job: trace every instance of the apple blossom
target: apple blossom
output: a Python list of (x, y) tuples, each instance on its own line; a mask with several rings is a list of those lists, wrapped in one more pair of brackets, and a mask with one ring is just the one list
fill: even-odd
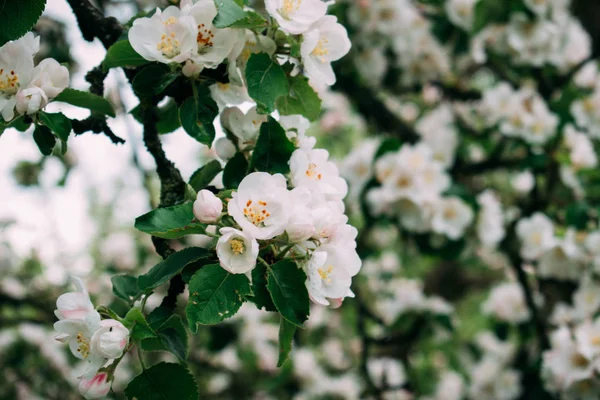
[(244, 114), (238, 107), (231, 107), (223, 110), (220, 117), (222, 126), (229, 131), (239, 139), (240, 148), (243, 149), (254, 144), (258, 136), (260, 128), (263, 122), (266, 122), (268, 116), (258, 114), (255, 107), (253, 107)]
[(90, 341), (91, 347), (91, 351), (96, 353), (108, 359), (114, 359), (118, 358), (122, 355), (128, 344), (129, 336), (129, 331), (121, 322), (111, 319), (101, 321), (98, 329), (93, 334)]
[(210, 224), (219, 220), (223, 209), (223, 202), (209, 190), (204, 189), (197, 192), (197, 198), (194, 203), (193, 208), (194, 215), (200, 222)]
[(454, 241), (463, 236), (465, 230), (471, 223), (473, 219), (473, 210), (463, 201), (457, 197), (449, 197), (441, 199), (434, 207), (431, 223), (432, 230), (437, 233), (444, 234)]
[(288, 33), (296, 35), (304, 33), (309, 30), (311, 26), (325, 16), (327, 9), (326, 3), (320, 0), (265, 0), (265, 7), (267, 11), (277, 22), (282, 30)]
[(104, 398), (109, 393), (111, 386), (111, 381), (108, 381), (108, 374), (105, 372), (98, 372), (94, 377), (90, 379), (82, 378), (79, 384), (79, 393), (87, 399), (97, 399)]
[(303, 40), (301, 46), (301, 53), (306, 75), (318, 85), (332, 85), (336, 82), (336, 78), (330, 62), (338, 60), (349, 52), (351, 45), (345, 28), (337, 22), (336, 16), (325, 16), (309, 28), (311, 29), (303, 34)]
[(228, 204), (228, 212), (246, 233), (255, 238), (263, 240), (272, 238), (281, 234), (284, 230), (290, 216), (292, 201), (290, 193), (287, 189), (287, 184), (283, 175), (279, 174), (272, 175), (262, 172), (255, 172), (246, 176), (240, 184), (237, 191), (232, 194), (232, 198)]
[(339, 176), (339, 172), (336, 165), (332, 162), (328, 160), (329, 154), (325, 149), (315, 149), (311, 150), (297, 149), (292, 155), (290, 159), (290, 166), (292, 178), (291, 181), (295, 187), (305, 187), (310, 189), (311, 193), (323, 195), (327, 199), (341, 199), (346, 196), (348, 188), (346, 182)]
[(258, 242), (249, 233), (232, 228), (225, 227), (220, 229), (221, 236), (218, 241), (216, 250), (221, 266), (230, 273), (237, 274), (247, 273), (255, 268), (259, 250)]
[(89, 313), (94, 312), (94, 308), (86, 288), (83, 282), (80, 278), (71, 275), (71, 280), (78, 291), (63, 294), (56, 300), (57, 308), (54, 312), (59, 320), (73, 320), (84, 321)]
[(327, 248), (323, 246), (313, 253), (309, 261), (305, 264), (304, 269), (307, 276), (306, 286), (311, 299), (318, 304), (329, 305), (327, 298), (331, 298), (336, 299), (348, 296), (350, 292), (351, 279), (351, 275), (347, 268), (343, 254), (335, 249)]
[(10, 121), (14, 116), (15, 106), (17, 102), (17, 93), (20, 89), (28, 86), (33, 76), (34, 67), (33, 62), (33, 53), (39, 46), (39, 39), (34, 39), (32, 32), (18, 40), (6, 43), (0, 49), (0, 111), (5, 121)]
[(128, 37), (133, 49), (145, 59), (151, 61), (157, 61), (163, 63), (181, 63), (191, 58), (198, 50), (198, 45), (196, 39), (198, 32), (197, 26), (193, 17), (181, 11), (178, 7), (170, 6), (163, 10), (157, 9), (153, 16), (149, 18), (137, 18), (128, 33)]
[(549, 218), (543, 214), (538, 212), (527, 218), (521, 219), (516, 226), (516, 231), (518, 236), (522, 243), (521, 250), (521, 256), (527, 259), (535, 260), (545, 251), (553, 247), (555, 243), (554, 228), (553, 222)]
[(518, 324), (529, 320), (530, 314), (525, 302), (525, 297), (521, 288), (517, 283), (507, 282), (498, 285), (492, 289), (488, 298), (482, 305), (482, 312), (492, 316), (500, 321)]

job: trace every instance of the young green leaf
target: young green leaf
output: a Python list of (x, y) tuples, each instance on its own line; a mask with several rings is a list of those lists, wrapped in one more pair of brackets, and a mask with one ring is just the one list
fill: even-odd
[(218, 174), (222, 169), (220, 162), (217, 160), (213, 160), (194, 172), (190, 178), (190, 184), (194, 190), (199, 191), (207, 187), (210, 183)]
[(46, 4), (46, 0), (0, 0), (0, 26), (0, 46), (11, 40), (15, 40), (24, 35), (32, 29), (44, 11)]
[(68, 88), (66, 88), (53, 100), (63, 102), (79, 107), (89, 109), (89, 110), (107, 115), (111, 117), (115, 117), (115, 113), (113, 108), (109, 101), (104, 98), (91, 93)]
[(218, 10), (218, 12), (213, 21), (213, 24), (218, 28), (225, 28), (229, 27), (236, 22), (246, 17), (246, 14), (243, 9), (243, 5), (238, 4), (235, 0), (214, 0), (216, 6)]
[(71, 120), (61, 113), (52, 113), (40, 112), (39, 115), (40, 120), (60, 139), (66, 142), (72, 129), (72, 125)]
[(186, 309), (186, 314), (188, 321), (190, 330), (195, 334), (198, 328), (198, 324), (207, 325), (213, 325), (233, 316), (239, 309), (243, 303), (245, 296), (251, 294), (251, 291), (248, 279), (244, 274), (232, 274), (225, 270), (218, 264), (205, 266), (194, 274), (189, 284), (189, 289), (190, 295)]
[(172, 254), (164, 260), (150, 269), (146, 274), (141, 275), (138, 279), (138, 286), (141, 291), (148, 292), (160, 286), (182, 271), (184, 267), (199, 260), (211, 257), (212, 253), (205, 249), (198, 247), (188, 247)]
[(132, 308), (125, 317), (122, 322), (127, 328), (131, 330), (131, 339), (135, 341), (150, 338), (156, 337), (156, 334), (149, 324), (139, 308)]
[(248, 168), (248, 163), (243, 153), (240, 152), (235, 154), (233, 158), (229, 160), (224, 169), (223, 176), (223, 183), (225, 188), (232, 189), (236, 189), (245, 176)]
[(36, 125), (33, 135), (34, 140), (38, 147), (41, 153), (45, 156), (52, 154), (53, 149), (56, 143), (56, 139), (49, 128), (43, 125)]
[(140, 294), (140, 291), (138, 287), (138, 280), (136, 277), (128, 275), (115, 275), (111, 277), (111, 281), (113, 286), (113, 293), (118, 297), (128, 302), (130, 302)]
[(244, 18), (238, 20), (229, 26), (232, 28), (243, 29), (261, 30), (269, 26), (268, 22), (264, 17), (257, 13), (253, 11), (246, 11)]
[(285, 259), (273, 265), (268, 268), (268, 280), (267, 287), (271, 295), (273, 302), (277, 309), (286, 320), (296, 326), (301, 326), (307, 320), (309, 313), (309, 299), (308, 292), (305, 285), (306, 277), (305, 273), (292, 261)]
[(272, 174), (277, 173), (285, 173), (289, 172), (289, 160), (296, 147), (288, 140), (285, 131), (277, 121), (271, 117), (267, 121), (261, 125), (259, 136), (250, 162), (250, 168), (260, 171), (268, 172)]
[(196, 85), (196, 89), (193, 97), (188, 98), (181, 106), (179, 110), (179, 117), (181, 125), (188, 134), (199, 142), (210, 147), (215, 137), (215, 129), (213, 123), (219, 112), (218, 107), (212, 97), (209, 89), (204, 85)]
[(159, 64), (153, 64), (146, 67), (136, 74), (132, 82), (132, 86), (136, 94), (143, 96), (150, 96), (162, 93), (178, 76), (178, 74), (172, 72), (167, 66)]
[(257, 102), (257, 111), (266, 114), (273, 112), (275, 109), (275, 103), (279, 97), (288, 95), (289, 89), (289, 84), (283, 68), (266, 53), (261, 53), (257, 54), (252, 54), (249, 59), (246, 68), (246, 77), (248, 84), (248, 92), (251, 98)]
[(206, 225), (194, 221), (193, 208), (193, 202), (183, 204), (170, 207), (155, 209), (137, 218), (134, 225), (136, 229), (154, 236), (166, 239), (176, 239), (191, 234), (200, 234), (205, 233)]
[(293, 115), (300, 114), (312, 121), (316, 120), (319, 116), (321, 111), (321, 100), (319, 96), (309, 84), (307, 78), (300, 75), (294, 77), (290, 77), (290, 93), (286, 96), (280, 97), (277, 101), (277, 108), (281, 115)]
[(197, 384), (194, 378), (186, 368), (179, 364), (163, 362), (155, 365), (143, 371), (130, 382), (125, 390), (125, 394), (129, 400), (198, 400), (198, 391)]
[(121, 67), (137, 67), (149, 63), (149, 61), (140, 56), (132, 47), (128, 39), (122, 40), (115, 43), (109, 48), (102, 64), (104, 71), (108, 71), (110, 68)]
[(289, 322), (282, 317), (280, 321), (279, 334), (279, 355), (278, 360), (277, 367), (281, 367), (287, 359), (292, 348), (292, 344), (294, 335), (297, 327)]

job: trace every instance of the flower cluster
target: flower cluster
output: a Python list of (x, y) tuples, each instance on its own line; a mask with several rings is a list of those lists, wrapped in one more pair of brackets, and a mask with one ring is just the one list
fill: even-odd
[(60, 65), (56, 60), (49, 58), (42, 60), (38, 65), (34, 67), (34, 58), (40, 47), (39, 38), (30, 32), (18, 40), (7, 43), (0, 48), (0, 113), (5, 121), (11, 121), (15, 115), (15, 111), (20, 115), (31, 115), (46, 107), (49, 102), (60, 94), (69, 85), (69, 72), (66, 67)]
[[(305, 136), (305, 129), (295, 127), (287, 132), (296, 138), (299, 146), (292, 154), (289, 163), (290, 172), (287, 178), (281, 174), (271, 174), (264, 172), (252, 172), (244, 178), (227, 203), (227, 214), (235, 223), (231, 226), (220, 227), (220, 236), (216, 248), (221, 267), (234, 274), (247, 273), (255, 268), (260, 249), (270, 244), (279, 248), (276, 254), (302, 260), (301, 265), (307, 276), (306, 286), (312, 300), (322, 305), (339, 305), (345, 296), (354, 296), (350, 290), (351, 277), (358, 273), (362, 262), (355, 251), (357, 230), (346, 223), (343, 200), (348, 190), (346, 182), (340, 177), (336, 165), (330, 161), (327, 150), (311, 148), (315, 143)], [(265, 117), (256, 115), (252, 108), (246, 115), (236, 108), (229, 108), (222, 115), (222, 119), (244, 146), (252, 144)], [(223, 216), (221, 200), (206, 189), (198, 193), (194, 208), (195, 217), (203, 223), (218, 224)], [(294, 116), (300, 123), (306, 127), (309, 123), (300, 116)]]
[[(189, 77), (197, 77), (205, 68), (214, 69), (227, 60), (230, 82), (238, 86), (243, 86), (246, 65), (251, 54), (263, 52), (273, 56), (275, 52), (282, 50), (271, 37), (240, 28), (218, 28), (214, 23), (218, 10), (213, 0), (182, 0), (179, 7), (171, 6), (163, 10), (159, 9), (150, 17), (136, 19), (129, 33), (129, 40), (135, 51), (147, 60), (168, 64), (183, 64), (182, 73)], [(335, 84), (336, 78), (330, 63), (343, 57), (350, 49), (351, 45), (345, 28), (337, 22), (337, 17), (326, 15), (328, 4), (320, 0), (265, 0), (265, 8), (283, 33), (293, 36), (295, 41), (300, 44), (299, 52), (293, 56), (301, 58), (302, 69), (314, 84), (320, 86)], [(283, 57), (298, 66), (301, 61), (288, 55)]]
[(54, 324), (54, 328), (58, 333), (56, 340), (68, 344), (71, 351), (75, 357), (85, 361), (85, 368), (79, 377), (80, 381), (79, 389), (82, 395), (88, 399), (102, 398), (109, 392), (111, 384), (108, 371), (113, 371), (118, 361), (107, 370), (103, 368), (108, 361), (119, 359), (126, 350), (129, 342), (129, 330), (119, 321), (112, 319), (106, 319), (102, 320), (100, 315), (94, 308), (83, 282), (78, 278), (72, 276), (72, 280), (78, 291), (63, 294), (57, 300), (57, 309), (55, 313), (59, 320)]

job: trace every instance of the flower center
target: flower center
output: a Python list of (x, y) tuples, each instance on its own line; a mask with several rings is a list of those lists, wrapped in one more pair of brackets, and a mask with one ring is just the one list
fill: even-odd
[(201, 53), (207, 48), (211, 48), (213, 45), (213, 40), (215, 36), (209, 28), (204, 25), (206, 24), (199, 24), (198, 27), (197, 41), (198, 45), (198, 52)]
[(322, 268), (318, 268), (318, 270), (317, 271), (322, 280), (329, 284), (332, 281), (330, 277), (328, 276), (332, 273), (333, 269), (333, 265), (332, 267), (331, 265), (327, 267), (327, 269)]
[(243, 254), (245, 251), (245, 247), (244, 242), (238, 239), (234, 239), (230, 241), (230, 243), (231, 249), (234, 254), (237, 255)]
[(449, 207), (444, 210), (444, 218), (449, 220), (454, 219), (457, 217), (457, 212), (455, 208)]
[(10, 70), (5, 73), (4, 69), (0, 69), (0, 94), (6, 94), (10, 95), (15, 94), (18, 90), (19, 86), (19, 80), (17, 75), (14, 70)]
[(246, 219), (256, 226), (264, 226), (264, 221), (272, 215), (268, 211), (267, 206), (267, 202), (260, 200), (254, 202), (251, 200), (247, 200), (246, 206), (243, 210), (244, 215)]
[(542, 241), (542, 236), (540, 232), (536, 232), (531, 235), (531, 242), (536, 245), (541, 245)]
[(292, 14), (298, 11), (302, 2), (302, 0), (284, 0), (283, 3), (282, 7), (278, 10), (283, 17), (287, 20), (291, 20), (291, 14)]
[(78, 332), (76, 339), (78, 344), (77, 351), (81, 354), (84, 359), (88, 357), (90, 352), (90, 344), (89, 342), (81, 332), (79, 334)]
[(582, 355), (578, 353), (575, 353), (571, 358), (572, 365), (576, 367), (586, 367), (589, 363), (589, 361)]
[(306, 176), (311, 179), (320, 180), (322, 179), (322, 174), (318, 172), (317, 167), (317, 165), (313, 163), (310, 163), (305, 173)]
[(410, 187), (412, 183), (412, 181), (411, 177), (406, 175), (403, 175), (399, 177), (396, 182), (397, 187), (402, 189)]
[(180, 53), (180, 43), (176, 36), (175, 32), (170, 32), (170, 35), (164, 34), (161, 36), (161, 40), (157, 44), (157, 50), (161, 51), (164, 56), (168, 58), (172, 58), (176, 56)]
[(318, 58), (321, 62), (322, 63), (326, 63), (327, 61), (324, 57), (329, 54), (328, 44), (329, 42), (327, 38), (320, 38), (316, 46), (310, 54)]
[(591, 342), (592, 344), (596, 346), (600, 346), (600, 335), (596, 335), (592, 337)]

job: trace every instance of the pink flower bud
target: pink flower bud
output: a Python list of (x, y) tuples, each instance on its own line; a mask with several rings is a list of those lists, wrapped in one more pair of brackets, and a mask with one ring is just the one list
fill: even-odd
[(194, 202), (193, 209), (194, 214), (199, 221), (203, 223), (215, 223), (220, 217), (223, 207), (222, 201), (211, 192), (207, 190), (202, 190), (198, 192), (196, 201)]
[(107, 381), (108, 376), (106, 372), (102, 372), (95, 375), (92, 379), (88, 379), (82, 378), (80, 382), (79, 387), (80, 394), (84, 396), (87, 399), (97, 399), (105, 397), (108, 393), (110, 391), (111, 383)]

